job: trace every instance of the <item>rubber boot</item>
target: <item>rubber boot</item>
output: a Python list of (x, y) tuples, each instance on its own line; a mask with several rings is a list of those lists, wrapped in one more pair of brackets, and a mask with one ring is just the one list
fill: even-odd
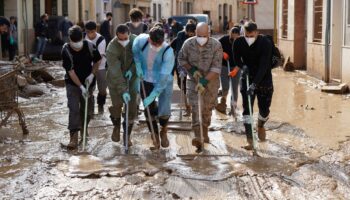
[(71, 132), (70, 133), (70, 141), (68, 145), (67, 144), (67, 149), (69, 150), (73, 150), (77, 149), (78, 145), (78, 131), (73, 131)]
[(242, 147), (243, 148), (247, 150), (253, 150), (254, 146), (253, 148), (253, 131), (251, 125), (252, 124), (244, 124), (247, 138), (247, 145)]
[(195, 137), (192, 141), (192, 145), (196, 147), (197, 148), (197, 152), (202, 151), (203, 147), (202, 145), (203, 145), (201, 141), (200, 134), (200, 127), (198, 126), (194, 127), (193, 128), (193, 129)]
[(226, 98), (224, 95), (221, 99), (219, 104), (215, 107), (217, 111), (223, 114), (226, 114), (226, 109), (227, 107), (226, 102)]
[[(133, 124), (129, 124), (128, 127), (128, 134), (127, 132), (128, 136), (128, 145), (129, 147), (133, 145), (131, 139), (131, 134), (133, 126)], [(125, 127), (126, 123), (124, 121), (123, 124), (123, 130), (124, 132), (123, 137), (124, 145), (125, 147), (126, 137), (126, 131)]]
[(203, 135), (204, 143), (210, 143), (210, 140), (208, 135), (208, 131), (209, 131), (208, 127), (204, 126), (203, 127)]
[(104, 95), (98, 94), (97, 99), (98, 108), (98, 112), (99, 114), (103, 114), (104, 112), (104, 106), (106, 102), (106, 95)]
[[(151, 134), (152, 139), (154, 147), (151, 147), (150, 150), (156, 150), (160, 149), (160, 142), (159, 133), (158, 124), (156, 120), (152, 121), (152, 122), (155, 138), (153, 138), (153, 134)], [(150, 124), (149, 123), (147, 119), (146, 118), (147, 122), (147, 125), (151, 133), (152, 133)]]
[(115, 118), (111, 117), (112, 122), (114, 127), (113, 130), (113, 132), (111, 136), (111, 140), (114, 142), (119, 142), (120, 140), (120, 130), (121, 122), (121, 118)]
[(259, 140), (263, 142), (266, 141), (266, 131), (264, 127), (264, 124), (267, 122), (260, 119), (258, 119), (257, 128), (258, 136)]
[(169, 119), (167, 116), (166, 118), (162, 117), (164, 118), (159, 118), (159, 123), (161, 127), (160, 133), (161, 145), (164, 149), (165, 148), (169, 147), (169, 141), (167, 137), (167, 129), (168, 131), (167, 127)]

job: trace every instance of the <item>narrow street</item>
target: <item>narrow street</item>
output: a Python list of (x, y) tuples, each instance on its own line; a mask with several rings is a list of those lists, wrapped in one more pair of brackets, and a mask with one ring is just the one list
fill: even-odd
[[(258, 144), (260, 157), (255, 157), (241, 148), (245, 141), (244, 129), (241, 116), (237, 123), (230, 117), (214, 112), (209, 134), (212, 143), (205, 146), (205, 155), (219, 155), (217, 156), (190, 156), (180, 157), (176, 155), (195, 154), (195, 148), (191, 146), (192, 132), (171, 130), (169, 134), (170, 148), (154, 152), (150, 152), (151, 139), (142, 114), (132, 137), (133, 144), (127, 157), (121, 143), (113, 143), (110, 138), (113, 128), (107, 111), (102, 115), (96, 115), (90, 124), (89, 131), (90, 138), (87, 150), (91, 156), (79, 156), (74, 152), (68, 152), (62, 149), (60, 143), (68, 143), (68, 110), (66, 100), (65, 88), (59, 88), (48, 85), (46, 95), (38, 98), (20, 100), (30, 134), (24, 138), (15, 117), (11, 119), (8, 126), (0, 129), (0, 199), (217, 199), (350, 199), (350, 133), (349, 129), (350, 109), (350, 96), (321, 93), (319, 80), (308, 77), (301, 72), (289, 73), (276, 68), (273, 72), (275, 86), (270, 119), (267, 124), (267, 142)], [(178, 89), (175, 85), (172, 121), (179, 121)], [(56, 66), (49, 69), (59, 77), (63, 77), (64, 73), (63, 68)], [(183, 128), (190, 127), (190, 118), (185, 118), (183, 123), (171, 125)]]

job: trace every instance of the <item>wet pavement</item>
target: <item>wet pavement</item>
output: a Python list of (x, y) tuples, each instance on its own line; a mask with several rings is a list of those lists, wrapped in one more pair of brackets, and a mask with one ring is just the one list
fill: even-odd
[[(27, 137), (23, 137), (16, 119), (12, 118), (8, 126), (0, 129), (0, 199), (350, 199), (350, 131), (347, 127), (350, 119), (350, 97), (320, 93), (320, 82), (301, 73), (287, 73), (278, 69), (273, 72), (275, 87), (270, 119), (267, 125), (267, 141), (258, 145), (259, 157), (253, 157), (251, 152), (244, 151), (241, 147), (245, 142), (241, 115), (237, 123), (229, 116), (213, 111), (213, 123), (210, 129), (210, 144), (205, 144), (205, 152), (200, 156), (194, 156), (196, 150), (191, 146), (192, 132), (169, 130), (170, 148), (154, 152), (148, 150), (152, 145), (149, 133), (144, 123), (137, 123), (132, 135), (133, 146), (130, 150), (129, 155), (125, 155), (122, 143), (114, 143), (109, 139), (113, 128), (107, 112), (102, 115), (96, 115), (89, 128), (89, 143), (87, 147), (88, 155), (80, 154), (81, 150), (74, 152), (68, 152), (61, 148), (60, 143), (68, 143), (66, 95), (64, 88), (48, 87), (49, 93), (41, 97), (28, 100), (20, 99), (30, 133)], [(179, 121), (177, 99), (175, 97), (171, 121)], [(188, 128), (190, 124), (185, 122), (175, 125), (181, 128)], [(62, 75), (60, 68), (55, 68), (57, 74)], [(185, 116), (182, 120), (189, 121)]]

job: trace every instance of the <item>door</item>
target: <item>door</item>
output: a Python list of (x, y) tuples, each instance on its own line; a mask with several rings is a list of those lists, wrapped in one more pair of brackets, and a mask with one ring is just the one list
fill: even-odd
[(331, 27), (331, 52), (330, 71), (330, 75), (331, 81), (340, 82), (341, 82), (341, 64), (342, 42), (342, 29), (343, 31), (342, 24), (343, 15), (342, 17), (343, 4), (342, 1), (332, 1), (332, 10), (331, 14), (332, 18)]

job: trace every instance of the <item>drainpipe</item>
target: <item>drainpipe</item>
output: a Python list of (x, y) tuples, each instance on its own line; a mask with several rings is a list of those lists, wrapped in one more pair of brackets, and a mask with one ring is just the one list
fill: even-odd
[(274, 43), (277, 44), (277, 36), (278, 38), (277, 33), (277, 0), (274, 0), (274, 31), (273, 35)]
[(331, 19), (331, 0), (327, 0), (326, 11), (326, 19), (325, 36), (325, 80), (323, 80), (327, 83), (331, 82), (330, 81), (330, 37)]

